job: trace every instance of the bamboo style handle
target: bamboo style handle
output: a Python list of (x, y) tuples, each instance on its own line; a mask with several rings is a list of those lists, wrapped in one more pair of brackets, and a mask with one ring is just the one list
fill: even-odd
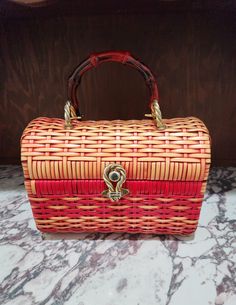
[(72, 126), (70, 120), (77, 118), (81, 118), (79, 107), (79, 103), (76, 92), (81, 82), (83, 74), (88, 71), (100, 65), (105, 62), (119, 62), (126, 65), (131, 67), (139, 71), (144, 78), (147, 85), (150, 91), (150, 101), (149, 106), (151, 110), (151, 114), (145, 116), (151, 117), (155, 120), (156, 124), (159, 129), (163, 129), (166, 127), (162, 121), (162, 117), (160, 109), (158, 102), (158, 91), (157, 82), (153, 74), (149, 68), (135, 58), (131, 56), (129, 52), (119, 51), (111, 51), (109, 52), (105, 52), (93, 54), (88, 58), (80, 63), (74, 71), (70, 77), (68, 81), (68, 101), (65, 107), (65, 113), (66, 127), (69, 128)]

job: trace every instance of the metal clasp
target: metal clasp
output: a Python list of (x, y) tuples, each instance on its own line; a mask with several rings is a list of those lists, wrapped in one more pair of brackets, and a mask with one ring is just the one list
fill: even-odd
[(103, 191), (102, 194), (105, 197), (107, 197), (111, 199), (111, 201), (119, 201), (121, 198), (129, 193), (129, 190), (127, 189), (122, 188), (122, 184), (125, 182), (126, 178), (126, 172), (122, 166), (118, 164), (114, 163), (112, 163), (107, 166), (104, 170), (103, 178), (108, 188), (108, 189)]

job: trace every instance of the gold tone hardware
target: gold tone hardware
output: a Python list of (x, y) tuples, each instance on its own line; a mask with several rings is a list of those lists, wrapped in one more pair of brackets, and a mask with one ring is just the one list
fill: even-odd
[(76, 117), (76, 112), (70, 101), (67, 101), (64, 107), (64, 111), (65, 125), (64, 124), (66, 130), (67, 129), (72, 129), (73, 127), (71, 123), (71, 119), (72, 120), (78, 119), (78, 120), (82, 118), (77, 116)]
[(122, 186), (126, 179), (126, 172), (122, 166), (118, 164), (114, 163), (112, 163), (107, 166), (104, 170), (103, 178), (108, 188), (108, 189), (103, 191), (102, 194), (105, 197), (107, 197), (111, 199), (111, 201), (117, 201), (121, 198), (129, 193), (129, 189), (123, 189)]
[(153, 118), (155, 122), (158, 129), (163, 130), (166, 128), (166, 125), (164, 124), (162, 120), (162, 116), (159, 105), (157, 100), (154, 100), (151, 106), (152, 112), (151, 114), (145, 114), (145, 117), (149, 117)]

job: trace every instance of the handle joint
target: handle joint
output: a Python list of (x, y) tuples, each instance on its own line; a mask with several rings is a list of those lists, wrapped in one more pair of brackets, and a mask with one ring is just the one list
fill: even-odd
[(75, 109), (72, 105), (70, 101), (67, 101), (64, 107), (64, 112), (65, 126), (64, 124), (65, 129), (71, 129), (73, 128), (72, 121), (73, 120), (77, 120), (75, 119), (80, 120), (81, 118), (81, 117), (76, 115), (76, 113)]
[(151, 117), (155, 121), (156, 125), (159, 130), (163, 130), (166, 129), (166, 125), (164, 123), (162, 119), (162, 116), (158, 102), (158, 100), (156, 99), (154, 99), (151, 105), (151, 114), (145, 114), (145, 117)]

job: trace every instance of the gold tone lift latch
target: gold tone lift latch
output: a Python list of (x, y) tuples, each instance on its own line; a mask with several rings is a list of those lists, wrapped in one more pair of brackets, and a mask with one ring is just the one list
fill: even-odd
[(122, 184), (125, 182), (126, 178), (126, 172), (122, 166), (118, 164), (114, 163), (112, 163), (107, 166), (104, 170), (103, 178), (108, 188), (108, 189), (103, 191), (102, 194), (105, 197), (107, 197), (111, 199), (111, 201), (120, 201), (118, 200), (129, 193), (129, 190), (127, 189), (122, 188)]

